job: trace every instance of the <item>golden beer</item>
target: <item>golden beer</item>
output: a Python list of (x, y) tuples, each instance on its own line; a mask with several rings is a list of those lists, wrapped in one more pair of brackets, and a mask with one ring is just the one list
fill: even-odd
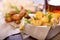
[(50, 1), (46, 0), (46, 11), (50, 12), (59, 13), (60, 13), (60, 2), (59, 4), (58, 0), (48, 0)]

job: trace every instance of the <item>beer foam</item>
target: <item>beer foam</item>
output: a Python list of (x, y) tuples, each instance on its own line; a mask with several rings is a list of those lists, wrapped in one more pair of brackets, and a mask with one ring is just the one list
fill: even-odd
[(60, 0), (49, 0), (48, 3), (49, 5), (60, 6)]

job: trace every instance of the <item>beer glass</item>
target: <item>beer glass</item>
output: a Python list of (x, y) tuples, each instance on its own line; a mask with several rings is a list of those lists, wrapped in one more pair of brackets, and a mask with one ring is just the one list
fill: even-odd
[(60, 0), (46, 0), (45, 4), (46, 2), (46, 11), (49, 12), (60, 13)]

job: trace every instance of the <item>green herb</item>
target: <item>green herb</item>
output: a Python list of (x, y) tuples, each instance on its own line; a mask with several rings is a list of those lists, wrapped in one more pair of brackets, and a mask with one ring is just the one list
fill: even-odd
[(11, 17), (10, 16), (7, 12), (5, 15), (5, 18)]
[(49, 21), (50, 20), (51, 20), (52, 17), (51, 14), (48, 14)]
[(30, 16), (28, 15), (32, 13), (31, 10), (28, 10), (26, 14), (28, 16)]
[(22, 10), (20, 10), (15, 6), (11, 6), (12, 9), (15, 9), (18, 13)]
[(32, 11), (30, 10), (28, 10), (28, 14), (32, 13)]
[(29, 23), (31, 22), (27, 19), (25, 19), (26, 24), (27, 23)]

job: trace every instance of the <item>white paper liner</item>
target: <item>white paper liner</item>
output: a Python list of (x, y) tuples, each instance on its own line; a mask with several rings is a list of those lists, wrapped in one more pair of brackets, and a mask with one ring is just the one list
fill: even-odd
[(25, 30), (23, 32), (37, 39), (41, 40), (45, 40), (46, 37), (50, 29), (50, 27), (44, 26), (46, 27), (38, 26), (40, 27), (36, 27), (30, 24), (25, 24)]

